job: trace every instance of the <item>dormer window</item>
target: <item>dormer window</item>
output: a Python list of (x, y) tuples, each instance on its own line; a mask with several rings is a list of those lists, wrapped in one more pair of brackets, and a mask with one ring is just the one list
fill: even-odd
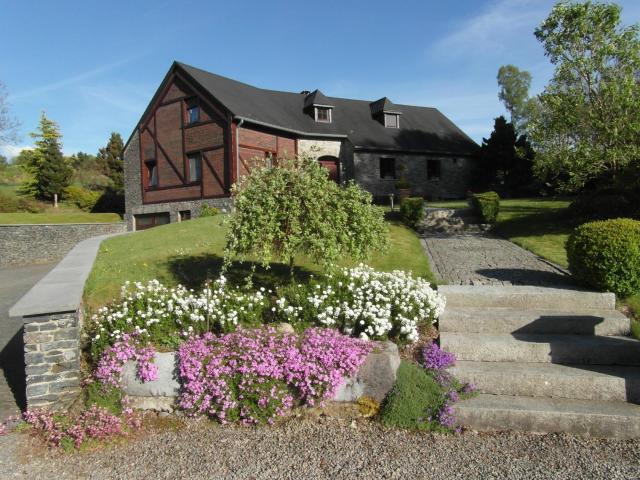
[(327, 107), (324, 107), (318, 106), (313, 108), (315, 108), (315, 120), (316, 122), (325, 123), (331, 123), (331, 108)]
[(385, 113), (384, 116), (384, 123), (386, 128), (399, 128), (399, 115), (394, 113)]

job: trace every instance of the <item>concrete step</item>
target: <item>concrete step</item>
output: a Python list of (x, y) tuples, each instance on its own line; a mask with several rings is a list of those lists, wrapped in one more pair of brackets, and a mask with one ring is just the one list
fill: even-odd
[(495, 431), (514, 430), (543, 433), (564, 432), (572, 434), (605, 438), (627, 439), (640, 437), (640, 406), (622, 402), (539, 398), (482, 394), (454, 405), (460, 423), (470, 429), (482, 431)]
[(630, 330), (630, 320), (619, 311), (607, 309), (577, 310), (570, 312), (566, 312), (550, 310), (522, 310), (501, 308), (449, 307), (448, 306), (438, 320), (440, 332), (489, 333), (533, 333), (599, 335), (628, 335)]
[(613, 401), (640, 403), (640, 368), (625, 366), (579, 365), (564, 365), (543, 363), (472, 362), (460, 361), (448, 371), (461, 381), (474, 384), (479, 392), (488, 394), (592, 400)]
[(538, 362), (582, 365), (586, 364), (605, 365), (640, 365), (640, 341), (628, 337), (614, 336), (559, 335), (545, 334), (472, 334), (441, 332), (440, 343), (443, 349), (454, 353), (459, 361), (513, 362)]
[(512, 286), (490, 285), (477, 286), (455, 285), (443, 285), (438, 287), (438, 291), (446, 297), (448, 308), (459, 307), (491, 308), (536, 309), (548, 309), (556, 311), (567, 311), (591, 309), (615, 309), (615, 295), (611, 293), (602, 293), (571, 289), (528, 286)]

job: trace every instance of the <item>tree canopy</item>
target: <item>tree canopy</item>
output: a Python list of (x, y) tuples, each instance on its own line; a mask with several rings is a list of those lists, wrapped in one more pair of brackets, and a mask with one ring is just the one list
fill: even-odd
[(537, 152), (535, 167), (538, 176), (555, 182), (564, 191), (576, 191), (591, 182), (614, 183), (624, 177), (621, 172), (632, 171), (636, 180), (639, 169), (640, 152), (640, 44), (638, 25), (621, 26), (621, 9), (619, 5), (587, 1), (583, 3), (558, 3), (535, 32), (535, 36), (542, 44), (546, 55), (555, 67), (554, 76), (539, 97), (540, 109), (529, 130)]
[(529, 90), (532, 78), (530, 72), (522, 70), (513, 65), (505, 65), (500, 67), (497, 76), (497, 81), (500, 88), (498, 95), (499, 99), (504, 103), (506, 109), (509, 113), (511, 122), (518, 132), (522, 133), (528, 122), (529, 113), (531, 102), (529, 95)]
[(113, 190), (118, 194), (123, 195), (124, 191), (123, 162), (123, 150), (124, 146), (122, 138), (119, 133), (112, 132), (106, 147), (100, 148), (96, 158), (103, 173), (111, 180)]

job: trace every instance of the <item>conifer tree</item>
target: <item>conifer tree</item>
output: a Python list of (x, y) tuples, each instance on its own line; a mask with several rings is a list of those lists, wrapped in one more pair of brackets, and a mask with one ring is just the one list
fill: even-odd
[(107, 144), (104, 148), (100, 148), (97, 157), (98, 163), (102, 171), (112, 181), (112, 188), (115, 193), (119, 195), (123, 195), (124, 188), (123, 181), (123, 159), (122, 152), (124, 147), (122, 138), (119, 133), (112, 132), (109, 140)]

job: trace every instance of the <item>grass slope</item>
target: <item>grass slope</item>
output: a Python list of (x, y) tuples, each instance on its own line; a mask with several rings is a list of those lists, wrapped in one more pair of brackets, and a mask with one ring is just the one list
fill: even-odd
[[(185, 222), (166, 225), (110, 239), (103, 243), (85, 288), (85, 303), (91, 310), (117, 297), (121, 286), (126, 281), (146, 281), (154, 278), (168, 285), (182, 284), (194, 288), (199, 288), (206, 279), (217, 277), (222, 265), (226, 231), (225, 214), (213, 217), (199, 218)], [(399, 223), (390, 221), (391, 247), (387, 255), (378, 255), (368, 263), (375, 268), (386, 271), (396, 269), (411, 270), (414, 274), (433, 281), (433, 276), (418, 237), (413, 231)], [(268, 286), (278, 285), (288, 280), (288, 267), (275, 262), (268, 271), (258, 268), (256, 272), (256, 284)], [(321, 268), (306, 258), (298, 258), (296, 276), (301, 279), (311, 274), (320, 272)], [(231, 281), (241, 282), (251, 270), (251, 263), (235, 263), (228, 273)], [(346, 259), (341, 265), (352, 265)]]

